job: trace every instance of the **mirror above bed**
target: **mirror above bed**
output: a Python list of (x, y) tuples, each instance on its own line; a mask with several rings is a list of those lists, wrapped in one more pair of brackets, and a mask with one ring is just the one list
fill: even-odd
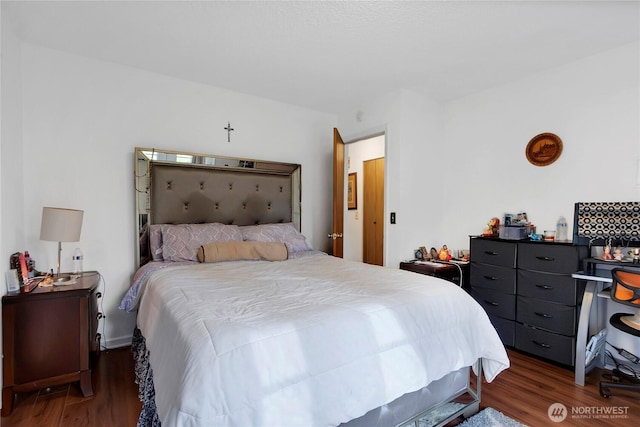
[(136, 266), (144, 265), (149, 259), (149, 249), (148, 226), (152, 224), (186, 224), (217, 223), (243, 225), (291, 222), (300, 231), (301, 173), (301, 165), (291, 163), (235, 158), (214, 155), (146, 148), (135, 148), (136, 229), (138, 238), (136, 246)]

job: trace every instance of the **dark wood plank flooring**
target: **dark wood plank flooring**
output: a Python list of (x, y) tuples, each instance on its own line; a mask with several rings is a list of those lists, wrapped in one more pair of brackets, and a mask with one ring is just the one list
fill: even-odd
[[(491, 407), (531, 427), (556, 425), (561, 426), (640, 426), (640, 392), (632, 392), (612, 390), (613, 397), (607, 399), (600, 396), (599, 387), (602, 371), (594, 368), (587, 376), (584, 388), (575, 384), (573, 371), (509, 350), (508, 352), (512, 367), (502, 373), (491, 383), (483, 383), (481, 408)], [(570, 414), (573, 410), (581, 412), (592, 411), (608, 411), (614, 408), (621, 408), (628, 413), (626, 418), (599, 417), (595, 415), (589, 417)], [(548, 408), (555, 403), (562, 403), (567, 409), (570, 415), (563, 421), (558, 423), (552, 422), (548, 416)]]
[(47, 427), (96, 426), (100, 427), (135, 426), (141, 409), (141, 404), (137, 396), (138, 388), (134, 381), (133, 357), (130, 347), (101, 352), (92, 376), (94, 396), (84, 398), (77, 384), (64, 385), (29, 393), (19, 393), (16, 397), (12, 414), (1, 419), (1, 426), (6, 427), (18, 426), (23, 427), (41, 426)]
[[(501, 374), (491, 383), (483, 383), (481, 408), (492, 407), (531, 427), (555, 425), (562, 426), (636, 426), (640, 424), (640, 394), (614, 390), (611, 399), (601, 398), (598, 390), (599, 372), (590, 372), (585, 388), (574, 384), (572, 371), (535, 359), (509, 349), (511, 368)], [(135, 426), (141, 406), (137, 396), (137, 386), (134, 382), (133, 362), (130, 348), (102, 351), (93, 375), (95, 396), (84, 398), (75, 384), (18, 395), (12, 415), (1, 418), (1, 425), (5, 427), (22, 426), (64, 427), (73, 426)], [(625, 408), (627, 418), (572, 418), (571, 414), (561, 423), (552, 423), (546, 412), (552, 403), (563, 403), (571, 413), (572, 408), (600, 410), (612, 407)]]

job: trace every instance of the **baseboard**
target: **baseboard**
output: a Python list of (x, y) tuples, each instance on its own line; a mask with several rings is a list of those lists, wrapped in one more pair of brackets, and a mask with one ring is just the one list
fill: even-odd
[(112, 339), (109, 340), (104, 343), (103, 342), (103, 346), (102, 350), (119, 348), (124, 347), (131, 346), (132, 342), (132, 335), (127, 335), (129, 336), (124, 336)]

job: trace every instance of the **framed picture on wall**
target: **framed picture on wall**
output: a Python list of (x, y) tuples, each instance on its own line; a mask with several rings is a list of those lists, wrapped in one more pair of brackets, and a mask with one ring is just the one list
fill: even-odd
[(348, 176), (347, 202), (348, 208), (350, 210), (357, 209), (357, 173), (349, 173)]

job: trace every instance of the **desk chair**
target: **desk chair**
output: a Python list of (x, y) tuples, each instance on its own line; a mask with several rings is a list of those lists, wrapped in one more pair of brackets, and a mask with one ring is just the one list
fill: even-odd
[[(610, 319), (610, 324), (616, 328), (627, 333), (640, 337), (640, 271), (631, 271), (617, 268), (612, 270), (612, 278), (611, 299), (619, 303), (633, 307), (637, 310), (635, 314), (621, 313), (614, 314)], [(610, 389), (620, 389), (640, 392), (640, 379), (627, 376), (622, 373), (614, 371), (618, 376), (627, 378), (630, 382), (600, 382), (600, 394), (604, 397), (611, 397)]]

